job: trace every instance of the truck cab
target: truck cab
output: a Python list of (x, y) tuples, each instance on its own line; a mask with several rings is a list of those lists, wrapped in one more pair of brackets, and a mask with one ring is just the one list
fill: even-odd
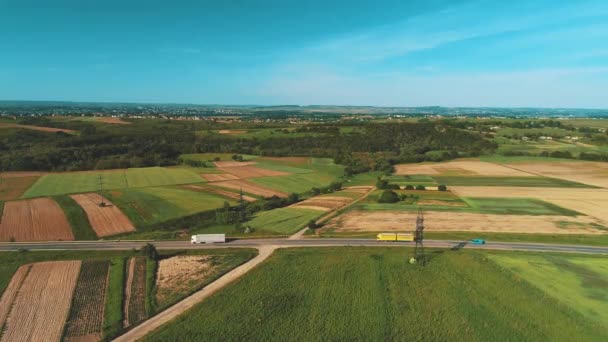
[(478, 238), (476, 238), (469, 241), (473, 244), (480, 245), (482, 245), (486, 243), (486, 241), (485, 240)]

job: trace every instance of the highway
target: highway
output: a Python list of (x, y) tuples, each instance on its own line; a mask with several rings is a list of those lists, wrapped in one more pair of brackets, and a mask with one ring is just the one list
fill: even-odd
[[(302, 239), (244, 239), (230, 241), (226, 243), (209, 245), (201, 244), (194, 245), (187, 241), (121, 241), (117, 240), (103, 241), (80, 241), (34, 242), (0, 243), (0, 251), (37, 250), (127, 250), (141, 247), (147, 243), (152, 243), (159, 249), (170, 249), (174, 250), (185, 249), (242, 247), (258, 248), (266, 246), (271, 246), (279, 248), (300, 247), (362, 246), (371, 247), (414, 247), (414, 242), (384, 242), (371, 239), (361, 239), (343, 238), (339, 239), (319, 238), (306, 238)], [(463, 241), (449, 240), (424, 240), (424, 246), (431, 248), (455, 248), (501, 250), (512, 250), (542, 252), (559, 252), (597, 254), (608, 254), (608, 246), (559, 245), (555, 244), (507, 242), (488, 242), (484, 245), (474, 245)]]

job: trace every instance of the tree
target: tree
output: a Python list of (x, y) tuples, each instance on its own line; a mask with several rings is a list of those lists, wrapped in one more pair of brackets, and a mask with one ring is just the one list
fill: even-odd
[(447, 191), (447, 186), (445, 184), (441, 184), (438, 186), (438, 190), (441, 191)]
[(153, 244), (149, 243), (148, 243), (143, 247), (141, 249), (141, 253), (147, 257), (153, 260), (157, 260), (158, 258), (158, 253), (155, 246)]
[(308, 223), (308, 228), (312, 230), (317, 229), (318, 227), (318, 226), (315, 220), (310, 220)]
[(289, 204), (290, 203), (295, 203), (299, 201), (299, 195), (296, 193), (290, 193), (288, 197)]
[(405, 187), (406, 190), (414, 190), (414, 186), (410, 184), (407, 184)]
[(399, 195), (395, 192), (391, 190), (385, 190), (381, 195), (378, 200), (379, 203), (395, 203), (399, 201), (400, 200)]
[(426, 190), (426, 187), (423, 185), (417, 185), (415, 189), (418, 190)]

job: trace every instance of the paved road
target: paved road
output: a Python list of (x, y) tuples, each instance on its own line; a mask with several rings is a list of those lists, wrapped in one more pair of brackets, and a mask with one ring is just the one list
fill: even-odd
[[(413, 242), (381, 242), (370, 239), (341, 239), (310, 238), (297, 240), (281, 239), (256, 239), (236, 240), (224, 244), (204, 245), (193, 245), (188, 241), (160, 241), (150, 242), (160, 249), (187, 249), (210, 248), (247, 247), (258, 248), (265, 246), (290, 247), (313, 247), (336, 246), (388, 246), (395, 247), (414, 246)], [(484, 245), (473, 245), (462, 241), (450, 240), (425, 240), (425, 247), (438, 248), (453, 248), (532, 251), (547, 252), (564, 252), (575, 253), (608, 254), (608, 247), (530, 243), (489, 242)], [(125, 250), (142, 247), (148, 241), (78, 241), (76, 242), (38, 242), (16, 243), (0, 243), (0, 251), (15, 251), (20, 249), (35, 250)]]

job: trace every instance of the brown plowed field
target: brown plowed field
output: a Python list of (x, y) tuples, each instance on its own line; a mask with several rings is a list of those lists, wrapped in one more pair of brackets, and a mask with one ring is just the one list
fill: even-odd
[(264, 197), (271, 197), (275, 195), (279, 197), (287, 197), (289, 194), (282, 192), (261, 186), (246, 180), (233, 180), (231, 181), (215, 182), (213, 185), (236, 190), (242, 189), (245, 192)]
[(409, 175), (418, 174), (433, 175), (456, 176), (476, 175), (477, 176), (514, 176), (527, 177), (532, 176), (529, 173), (500, 165), (481, 161), (449, 161), (451, 162), (433, 163), (409, 164), (403, 164), (395, 165), (396, 170), (395, 174), (400, 175)]
[(0, 123), (0, 128), (17, 128), (33, 130), (47, 132), (53, 132), (51, 133), (57, 132), (72, 133), (76, 133), (76, 131), (68, 129), (54, 128), (50, 127), (46, 127), (27, 125), (14, 124), (4, 123)]
[(306, 208), (328, 212), (341, 207), (354, 200), (348, 197), (336, 196), (316, 196), (318, 197), (313, 197), (292, 205), (289, 207), (300, 208)]
[(375, 187), (372, 186), (358, 186), (354, 187), (347, 187), (340, 191), (354, 193), (364, 194), (368, 192)]
[(60, 341), (65, 323), (69, 312), (74, 290), (81, 266), (81, 261), (57, 261), (55, 262), (44, 262), (33, 264), (22, 284), (14, 301), (7, 320), (1, 341)]
[[(458, 231), (512, 233), (567, 234), (603, 234), (607, 232), (592, 226), (598, 223), (596, 219), (586, 216), (573, 217), (567, 216), (519, 215), (499, 215), (453, 212), (425, 211), (425, 231)], [(414, 230), (417, 212), (397, 211), (350, 211), (331, 220), (327, 223), (324, 229), (328, 229), (338, 232), (364, 232), (401, 231)]]
[(476, 187), (456, 186), (451, 188), (452, 192), (460, 196), (467, 197), (488, 197), (511, 198), (533, 198), (538, 199), (597, 218), (602, 221), (604, 225), (608, 225), (608, 189), (591, 189), (569, 188), (506, 187)]
[(290, 174), (290, 173), (279, 171), (261, 168), (254, 166), (243, 166), (239, 167), (222, 167), (221, 170), (240, 179), (255, 178), (262, 177), (266, 177), (285, 176)]
[(86, 260), (82, 262), (81, 269), (75, 289), (69, 317), (65, 329), (65, 341), (100, 341), (102, 338), (102, 327), (104, 315), (105, 304), (110, 262), (107, 260)]
[(39, 176), (33, 176), (31, 177), (22, 177), (2, 178), (0, 185), (0, 200), (12, 200), (20, 198), (23, 193), (32, 185), (38, 180)]
[[(119, 208), (115, 206), (109, 201), (98, 194), (94, 193), (90, 193), (86, 194), (79, 194), (69, 196), (73, 199), (81, 206), (86, 213), (92, 228), (94, 230), (98, 237), (103, 237), (122, 233), (135, 231), (135, 227), (127, 217), (123, 214)], [(100, 207), (99, 204), (102, 199), (106, 203), (106, 207)]]
[(12, 307), (14, 300), (17, 295), (20, 288), (30, 269), (31, 264), (21, 265), (13, 275), (10, 282), (2, 295), (0, 299), (0, 330), (2, 326), (3, 327), (6, 320)]
[(232, 167), (240, 167), (252, 165), (256, 164), (256, 162), (250, 161), (239, 162), (235, 161), (216, 161), (214, 163), (217, 168)]
[(12, 237), (16, 241), (39, 241), (74, 240), (70, 225), (61, 207), (53, 200), (49, 198), (38, 198), (36, 199), (6, 202), (4, 204), (4, 210), (0, 224), (0, 241), (10, 241)]
[(116, 124), (129, 125), (133, 123), (126, 121), (125, 121), (120, 118), (116, 117), (99, 117), (101, 118), (97, 118), (96, 121), (104, 123), (112, 124)]
[[(239, 200), (241, 196), (237, 193), (233, 192), (214, 187), (208, 186), (188, 185), (183, 187), (190, 190), (214, 193), (234, 200)], [(243, 200), (248, 202), (252, 202), (258, 200), (255, 198), (247, 195), (243, 195)]]
[(2, 178), (11, 178), (30, 177), (38, 177), (49, 174), (49, 172), (33, 171), (7, 171), (9, 172), (4, 172), (0, 174)]
[(608, 188), (608, 163), (598, 162), (574, 161), (553, 161), (549, 162), (515, 163), (507, 165), (512, 168), (533, 174), (538, 175), (566, 180), (601, 187)]
[(202, 177), (208, 182), (213, 182), (231, 180), (239, 179), (239, 178), (231, 174), (201, 174)]

